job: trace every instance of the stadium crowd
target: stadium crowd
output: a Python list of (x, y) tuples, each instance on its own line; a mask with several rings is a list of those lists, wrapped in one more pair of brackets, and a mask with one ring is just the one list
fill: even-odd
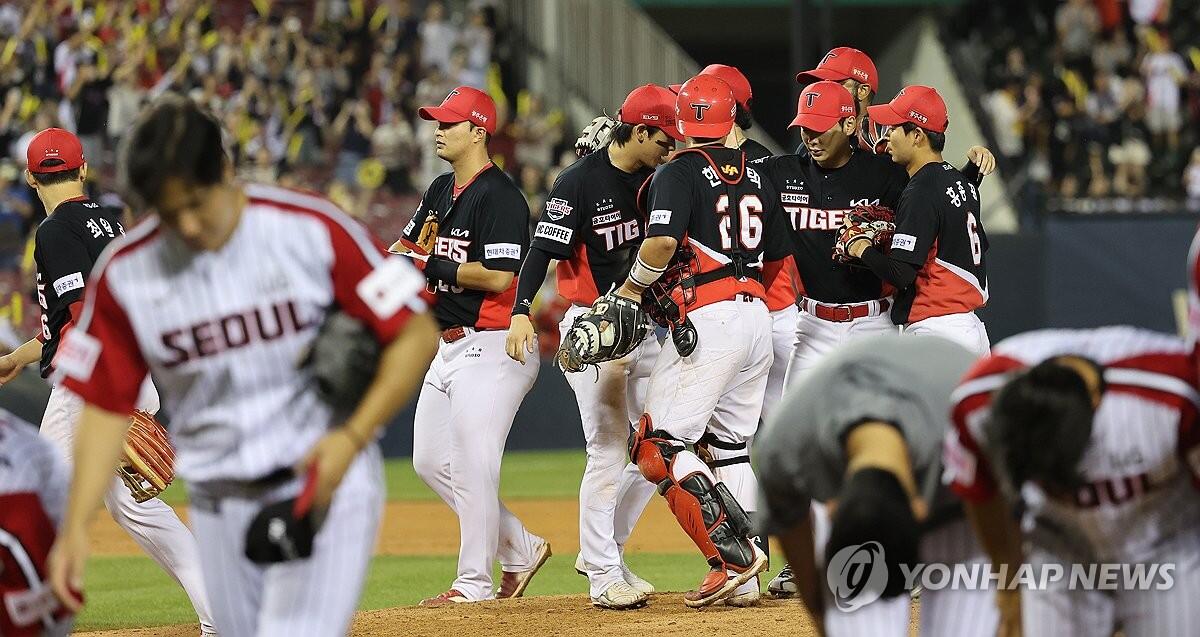
[(0, 343), (20, 342), (37, 322), (37, 308), (29, 307), (27, 238), (45, 215), (23, 178), (25, 150), (34, 132), (55, 125), (75, 131), (82, 141), (97, 197), (111, 197), (115, 148), (143, 104), (168, 90), (187, 94), (207, 105), (225, 123), (238, 172), (246, 179), (321, 190), (384, 237), (396, 236), (407, 215), (392, 214), (416, 206), (416, 193), (445, 168), (434, 152), (433, 127), (418, 124), (416, 105), (439, 102), (455, 85), (476, 86), (497, 97), (502, 124), (491, 145), (498, 163), (518, 181), (536, 212), (553, 176), (573, 158), (562, 112), (534, 94), (515, 88), (507, 69), (511, 45), (505, 41), (495, 5), (485, 0), (307, 0), (244, 2), (236, 0), (16, 0), (0, 4), (0, 300)]
[(1045, 199), (1178, 197), (1200, 198), (1200, 70), (1200, 24), (1195, 20), (1200, 4), (1194, 0), (1130, 0), (1045, 0), (1026, 3), (971, 3), (962, 13), (965, 37), (964, 55), (982, 75), (984, 91), (979, 104), (989, 118), (998, 156), (1028, 207), (1038, 207)]

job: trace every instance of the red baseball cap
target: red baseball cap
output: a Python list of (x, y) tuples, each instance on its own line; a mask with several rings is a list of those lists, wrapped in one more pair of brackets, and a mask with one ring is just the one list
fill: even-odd
[(497, 120), (495, 103), (489, 95), (473, 87), (461, 86), (452, 90), (439, 106), (418, 108), (418, 114), (422, 119), (447, 123), (456, 123), (466, 121), (483, 128), (490, 134), (495, 134)]
[(866, 84), (876, 93), (879, 89), (879, 82), (877, 70), (871, 58), (860, 50), (848, 47), (838, 47), (829, 51), (822, 59), (818, 66), (814, 69), (797, 74), (796, 81), (802, 83), (818, 80), (843, 81), (847, 79), (853, 79)]
[(75, 135), (61, 128), (48, 128), (38, 133), (32, 138), (27, 150), (27, 166), (30, 172), (42, 174), (62, 172), (79, 168), (85, 163), (81, 143)]
[(628, 124), (643, 124), (660, 128), (670, 137), (678, 141), (685, 141), (678, 131), (676, 124), (675, 105), (676, 95), (666, 88), (651, 83), (636, 88), (628, 94), (618, 113), (618, 121)]
[(946, 106), (941, 96), (931, 87), (919, 85), (903, 87), (892, 101), (886, 104), (868, 107), (868, 115), (871, 121), (886, 126), (894, 126), (908, 122), (928, 131), (942, 133), (948, 128), (948, 116)]
[(720, 138), (728, 134), (733, 127), (736, 111), (736, 101), (728, 84), (715, 76), (702, 74), (694, 77), (683, 84), (676, 99), (675, 109), (678, 131), (683, 135), (695, 138)]
[(832, 81), (819, 81), (804, 88), (798, 100), (797, 113), (789, 127), (799, 126), (822, 133), (828, 131), (844, 118), (856, 115), (853, 95), (839, 83)]
[[(729, 85), (738, 104), (744, 108), (748, 108), (748, 103), (752, 96), (752, 90), (749, 82), (742, 72), (735, 67), (722, 64), (709, 64), (698, 75), (709, 75), (719, 78)], [(671, 90), (678, 93), (682, 85), (670, 85)]]

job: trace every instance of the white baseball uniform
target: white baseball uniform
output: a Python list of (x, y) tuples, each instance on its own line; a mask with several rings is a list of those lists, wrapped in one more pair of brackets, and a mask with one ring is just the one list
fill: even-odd
[(345, 633), (355, 612), (375, 538), (385, 495), (378, 446), (370, 444), (355, 459), (334, 496), (309, 559), (262, 566), (244, 556), (247, 525), (263, 506), (296, 495), (302, 483), (290, 470), (335, 423), (332, 409), (318, 397), (310, 370), (298, 366), (331, 306), (363, 322), (382, 344), (393, 340), (414, 312), (424, 312), (423, 278), (404, 258), (390, 258), (365, 229), (323, 198), (282, 188), (249, 184), (243, 186), (247, 201), (227, 242), (215, 251), (195, 252), (151, 216), (109, 247), (94, 269), (79, 326), (69, 334), (55, 361), (66, 387), (88, 403), (110, 412), (127, 413), (133, 409), (141, 379), (150, 371), (171, 418), (177, 473), (187, 481), (204, 576), (218, 630), (226, 637), (261, 634), (328, 635)]
[[(506, 333), (519, 279), (515, 276), (506, 290), (496, 293), (464, 288), (441, 280), (431, 281), (438, 299), (433, 313), (444, 332), (439, 348), (422, 386), (415, 416), (413, 462), (417, 473), (455, 512), (459, 519), (460, 547), (457, 575), (451, 588), (472, 602), (494, 598), (492, 567), (498, 559), (504, 572), (520, 572), (534, 568), (547, 543), (532, 533), (499, 500), (499, 482), (503, 450), (517, 410), (536, 379), (541, 360), (533, 356), (524, 366), (508, 357), (505, 349)], [(528, 206), (521, 192), (500, 169), (489, 163), (462, 188), (456, 187), (452, 171), (434, 179), (400, 240), (412, 249), (423, 252), (417, 241), (427, 222), (438, 227), (432, 258), (460, 263), (476, 262), (493, 271), (518, 272), (529, 243)]]
[(62, 455), (46, 440), (38, 436), (35, 428), (6, 412), (0, 411), (0, 633), (10, 637), (42, 635), (56, 636), (69, 634), (75, 618), (64, 610), (46, 581), (46, 560), (65, 511), (70, 473)]
[(1200, 626), (1200, 493), (1200, 431), (1196, 428), (1200, 405), (1193, 348), (1178, 338), (1129, 327), (1110, 327), (1091, 330), (1042, 330), (1007, 339), (996, 346), (990, 356), (979, 361), (955, 393), (955, 428), (947, 443), (947, 477), (961, 497), (978, 502), (991, 498), (1004, 479), (995, 447), (983, 430), (993, 392), (1003, 385), (1010, 373), (1058, 356), (1081, 356), (1102, 365), (1105, 390), (1094, 418), (1091, 438), (1078, 467), (1085, 484), (1069, 497), (1051, 496), (1035, 484), (1026, 484), (1020, 493), (1025, 506), (1023, 525), (1029, 549), (1026, 561), (1036, 566), (1063, 565), (1069, 573), (1072, 564), (1174, 564), (1174, 584), (1167, 590), (1136, 590), (1123, 584), (1109, 590), (1070, 589), (1069, 577), (1043, 588), (1023, 588), (1021, 595), (1025, 635), (1108, 635), (1119, 628), (1127, 636), (1199, 634)]

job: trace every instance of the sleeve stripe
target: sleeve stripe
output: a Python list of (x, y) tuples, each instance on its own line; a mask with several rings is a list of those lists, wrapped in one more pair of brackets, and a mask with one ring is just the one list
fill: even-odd
[(383, 257), (365, 227), (355, 222), (343, 211), (331, 202), (316, 196), (293, 190), (259, 184), (247, 184), (244, 189), (252, 204), (272, 206), (288, 210), (300, 210), (317, 213), (337, 225), (353, 239), (372, 267), (376, 267), (383, 261)]
[(951, 395), (951, 404), (957, 404), (974, 395), (993, 392), (1003, 386), (1005, 382), (1009, 379), (1009, 373), (999, 373), (973, 379), (963, 383), (954, 390)]
[(1120, 368), (1106, 368), (1104, 374), (1105, 381), (1113, 385), (1122, 385), (1138, 387), (1164, 392), (1179, 396), (1191, 402), (1193, 406), (1200, 408), (1200, 393), (1184, 380), (1168, 375), (1143, 370)]

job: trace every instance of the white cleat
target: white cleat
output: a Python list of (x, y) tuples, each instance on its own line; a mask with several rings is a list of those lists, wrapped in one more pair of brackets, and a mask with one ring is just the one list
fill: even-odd
[(607, 587), (600, 596), (592, 598), (592, 604), (600, 608), (618, 610), (625, 610), (643, 607), (647, 604), (648, 599), (647, 595), (636, 590), (624, 581), (618, 581)]
[(621, 567), (623, 578), (632, 588), (645, 595), (649, 595), (656, 592), (654, 585), (635, 574), (624, 562)]
[(795, 596), (798, 591), (796, 584), (793, 580), (793, 576), (790, 565), (785, 565), (783, 569), (768, 583), (767, 590), (770, 595), (775, 598), (789, 598)]
[(761, 598), (759, 587), (759, 580), (756, 576), (755, 578), (741, 585), (728, 597), (723, 600), (726, 605), (730, 606), (743, 608), (757, 605)]

